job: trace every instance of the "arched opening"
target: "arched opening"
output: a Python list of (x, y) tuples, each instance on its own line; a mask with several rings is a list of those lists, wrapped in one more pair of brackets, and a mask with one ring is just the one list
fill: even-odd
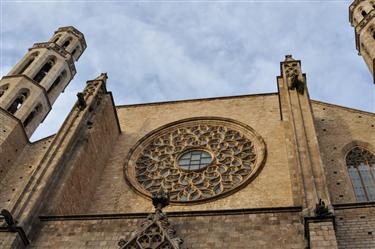
[(60, 36), (61, 35), (57, 35), (53, 40), (52, 42), (55, 43), (59, 40)]
[(69, 38), (63, 43), (62, 47), (66, 49), (70, 44), (71, 40), (71, 38)]
[(357, 200), (361, 202), (370, 201), (375, 201), (375, 158), (374, 154), (363, 148), (357, 146), (352, 149), (346, 156), (346, 163), (353, 187)]
[(364, 10), (363, 9), (361, 13), (363, 17), (366, 17), (367, 16), (367, 12)]
[(66, 76), (66, 71), (64, 70), (55, 80), (50, 87), (47, 92), (48, 94), (54, 90), (65, 78)]
[(34, 77), (33, 80), (39, 83), (43, 80), (43, 79), (48, 73), (55, 63), (56, 62), (52, 59), (51, 59), (46, 63), (45, 63), (43, 67), (40, 70)]
[(21, 74), (25, 72), (26, 70), (33, 62), (38, 55), (39, 53), (37, 52), (35, 53), (33, 53), (21, 69), (18, 73), (19, 74)]
[(11, 113), (11, 114), (15, 114), (17, 110), (19, 110), (27, 98), (29, 94), (29, 90), (27, 89), (21, 89), (17, 95), (17, 96), (10, 106), (8, 107), (7, 111)]
[(74, 57), (79, 49), (79, 46), (75, 47), (75, 48), (72, 52), (72, 56)]
[(39, 115), (38, 114), (42, 109), (42, 105), (40, 104), (38, 104), (29, 114), (23, 123), (24, 128), (25, 127), (29, 124), (31, 123), (35, 116)]
[(9, 84), (5, 84), (5, 85), (0, 86), (0, 99), (5, 93), (7, 89), (8, 91), (9, 85)]

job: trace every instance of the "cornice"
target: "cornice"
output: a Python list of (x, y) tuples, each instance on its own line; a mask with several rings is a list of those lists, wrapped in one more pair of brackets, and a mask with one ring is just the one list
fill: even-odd
[[(214, 210), (190, 211), (179, 211), (165, 212), (168, 217), (192, 217), (213, 216), (236, 215), (253, 214), (276, 213), (298, 213), (302, 212), (302, 207), (298, 206), (292, 206), (288, 207), (275, 207), (253, 208), (236, 209)], [(117, 219), (135, 219), (148, 217), (149, 213), (108, 213), (106, 214), (92, 214), (84, 215), (86, 214), (70, 215), (45, 215), (39, 216), (41, 221), (53, 221), (76, 220), (94, 220)]]
[(72, 26), (67, 26), (65, 27), (61, 27), (54, 33), (63, 32), (68, 32), (74, 35), (78, 38), (81, 43), (82, 47), (82, 53), (87, 47), (87, 45), (84, 36), (84, 34)]
[(252, 94), (241, 95), (229, 96), (212, 97), (206, 98), (192, 99), (178, 100), (166, 101), (156, 102), (144, 103), (134, 104), (118, 105), (117, 104), (116, 109), (124, 108), (127, 108), (147, 106), (163, 105), (168, 104), (176, 104), (193, 102), (208, 101), (222, 100), (239, 98), (258, 97), (278, 95), (277, 91), (272, 93), (268, 93)]

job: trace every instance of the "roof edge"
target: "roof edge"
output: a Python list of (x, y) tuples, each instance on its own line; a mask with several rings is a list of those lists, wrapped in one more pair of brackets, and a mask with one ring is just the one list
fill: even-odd
[(150, 106), (154, 105), (173, 104), (187, 102), (209, 101), (219, 100), (235, 98), (257, 97), (261, 96), (265, 96), (278, 95), (278, 92), (274, 92), (270, 93), (250, 94), (243, 95), (223, 96), (194, 99), (173, 100), (171, 101), (151, 102), (147, 103), (129, 104), (121, 105), (117, 105), (116, 108), (123, 108), (134, 107), (150, 105)]
[(353, 112), (356, 112), (365, 114), (373, 116), (375, 116), (375, 113), (370, 112), (357, 109), (343, 106), (338, 105), (324, 102), (315, 100), (311, 100), (312, 103), (320, 104), (333, 107), (337, 107), (343, 109)]

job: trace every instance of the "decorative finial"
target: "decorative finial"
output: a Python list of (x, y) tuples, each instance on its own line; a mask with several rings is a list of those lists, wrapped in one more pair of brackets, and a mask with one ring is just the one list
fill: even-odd
[(293, 59), (292, 55), (285, 55), (285, 61), (294, 61), (294, 57)]
[(152, 198), (152, 202), (156, 210), (161, 210), (165, 207), (169, 205), (170, 199), (169, 193), (165, 192), (164, 189), (161, 189), (159, 192), (155, 193), (153, 193)]
[(106, 81), (108, 78), (107, 73), (102, 73), (96, 78), (94, 79), (97, 80)]

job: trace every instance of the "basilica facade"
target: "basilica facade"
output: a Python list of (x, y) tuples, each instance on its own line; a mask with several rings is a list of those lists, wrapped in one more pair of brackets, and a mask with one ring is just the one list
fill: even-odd
[[(280, 64), (280, 74), (276, 80), (278, 91), (273, 93), (116, 106), (111, 93), (106, 86), (108, 78), (104, 73), (88, 81), (58, 132), (53, 135), (31, 143), (29, 138), (51, 109), (54, 102), (76, 74), (75, 63), (85, 51), (86, 42), (83, 34), (72, 26), (57, 29), (48, 42), (34, 44), (20, 61), (0, 82), (0, 248), (73, 248), (170, 249), (218, 249), (281, 248), (294, 249), (375, 248), (375, 114), (310, 99), (302, 62), (287, 54)], [(374, 76), (375, 40), (375, 2), (368, 0), (356, 0), (349, 6), (349, 19), (354, 28), (357, 49)]]

